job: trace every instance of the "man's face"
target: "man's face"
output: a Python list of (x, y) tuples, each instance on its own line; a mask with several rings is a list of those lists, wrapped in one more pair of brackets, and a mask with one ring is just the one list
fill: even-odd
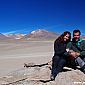
[(80, 37), (80, 34), (81, 33), (78, 32), (74, 33), (73, 39), (74, 38), (77, 42)]

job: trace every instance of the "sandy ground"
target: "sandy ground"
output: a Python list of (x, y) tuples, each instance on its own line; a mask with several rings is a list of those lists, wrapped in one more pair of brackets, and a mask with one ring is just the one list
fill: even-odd
[(37, 64), (44, 63), (50, 61), (53, 55), (53, 41), (0, 41), (0, 77), (1, 77), (7, 74), (12, 71), (23, 67), (24, 63), (32, 63), (30, 62), (37, 63)]

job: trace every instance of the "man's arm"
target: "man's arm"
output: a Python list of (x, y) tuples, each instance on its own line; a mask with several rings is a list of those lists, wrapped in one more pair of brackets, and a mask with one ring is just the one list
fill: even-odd
[(69, 42), (66, 47), (66, 53), (65, 51), (64, 55), (69, 56), (71, 56), (75, 58), (79, 56), (81, 54), (77, 52), (76, 52), (71, 49), (72, 45), (72, 44), (73, 43)]
[(73, 53), (71, 53), (71, 57), (72, 56), (76, 58), (79, 56), (84, 57), (85, 55), (85, 40), (83, 40), (81, 44), (81, 47), (82, 51)]

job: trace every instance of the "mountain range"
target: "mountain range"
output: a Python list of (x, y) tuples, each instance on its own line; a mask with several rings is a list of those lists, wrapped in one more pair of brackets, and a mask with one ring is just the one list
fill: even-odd
[(9, 37), (5, 36), (5, 35), (0, 33), (0, 40), (11, 39)]
[[(61, 34), (58, 33), (50, 32), (46, 30), (42, 29), (37, 29), (39, 30), (35, 30), (28, 34), (20, 34), (22, 33), (14, 34), (4, 34), (0, 33), (0, 40), (1, 40), (14, 39), (12, 40), (16, 39), (29, 40), (50, 40), (55, 39)], [(84, 35), (80, 37), (84, 38), (82, 39), (85, 39), (85, 36)]]
[(58, 33), (50, 32), (46, 30), (39, 29), (34, 31), (33, 31), (29, 34), (25, 35), (22, 39), (24, 39), (28, 40), (32, 39), (35, 40), (33, 39), (39, 40), (37, 39), (41, 40), (44, 39), (42, 40), (46, 39), (44, 40), (49, 39), (55, 39), (60, 35)]
[(4, 39), (2, 40), (9, 39), (17, 39), (30, 40), (31, 38), (31, 40), (35, 39), (39, 40), (46, 39), (44, 40), (49, 39), (55, 39), (60, 35), (58, 33), (50, 32), (46, 30), (40, 29), (36, 30), (35, 30), (28, 34), (19, 34), (21, 33), (15, 34), (0, 34), (0, 40)]
[(11, 39), (20, 39), (27, 34), (23, 34), (17, 33), (19, 34), (5, 34), (5, 36)]

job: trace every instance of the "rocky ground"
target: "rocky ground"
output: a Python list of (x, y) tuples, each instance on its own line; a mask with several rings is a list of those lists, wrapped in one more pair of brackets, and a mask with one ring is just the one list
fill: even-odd
[(0, 85), (85, 85), (85, 75), (84, 73), (77, 69), (76, 70), (69, 68), (65, 67), (62, 73), (61, 71), (56, 78), (55, 81), (51, 81), (50, 79), (51, 67), (50, 65), (46, 63), (47, 64), (43, 64), (37, 65), (33, 63), (29, 63), (31, 64), (28, 64), (28, 67), (24, 67), (15, 71), (12, 72), (8, 74), (8, 75), (1, 78), (0, 79)]

